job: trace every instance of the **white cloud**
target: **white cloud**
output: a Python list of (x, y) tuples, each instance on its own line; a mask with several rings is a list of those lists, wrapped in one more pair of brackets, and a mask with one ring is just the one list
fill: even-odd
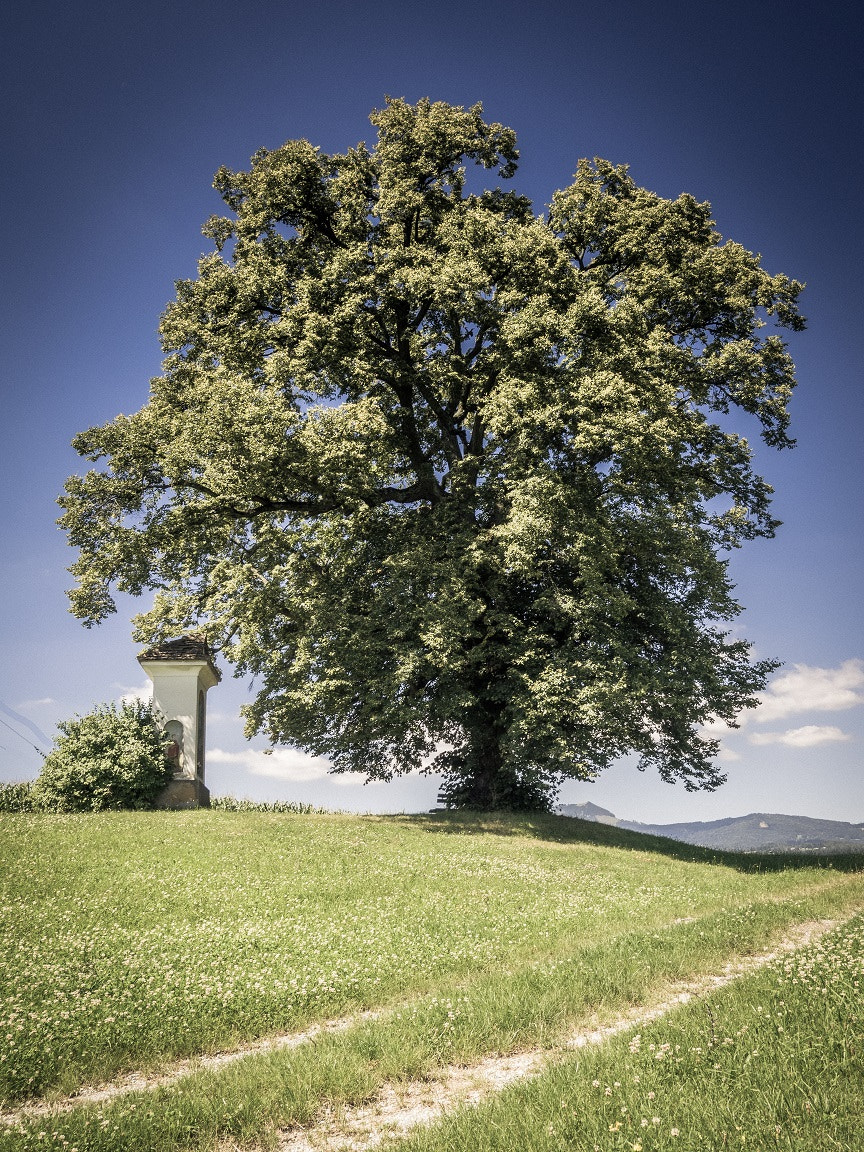
[(17, 705), (18, 709), (25, 710), (31, 708), (52, 705), (57, 703), (54, 698), (48, 697), (44, 698), (25, 700)]
[(735, 730), (731, 727), (723, 720), (715, 717), (707, 722), (700, 725), (699, 730), (700, 734), (707, 737), (719, 739)]
[(733, 728), (718, 718), (715, 718), (699, 726), (699, 735), (706, 739), (717, 740), (719, 744), (719, 749), (716, 758), (717, 762), (732, 763), (741, 760), (740, 754), (728, 745), (727, 738), (738, 730)]
[(137, 687), (115, 684), (115, 687), (119, 689), (121, 694), (117, 698), (117, 704), (134, 703), (138, 701), (149, 702), (152, 700), (152, 682), (148, 680), (143, 684)]
[(784, 732), (762, 732), (750, 734), (749, 739), (750, 743), (756, 745), (782, 744), (791, 747), (802, 748), (811, 747), (826, 743), (848, 741), (851, 737), (836, 726), (808, 725), (788, 730)]
[(236, 766), (253, 775), (274, 778), (299, 783), (330, 777), (334, 784), (356, 784), (365, 780), (361, 773), (341, 773), (330, 776), (330, 763), (324, 758), (311, 756), (297, 749), (277, 748), (271, 752), (249, 748), (239, 752), (230, 752), (216, 748), (207, 751), (207, 761), (211, 764), (217, 763)]
[(835, 668), (820, 668), (797, 663), (792, 670), (776, 677), (762, 696), (759, 708), (748, 717), (755, 722), (766, 722), (783, 718), (798, 713), (813, 711), (841, 711), (864, 704), (864, 660), (850, 659)]

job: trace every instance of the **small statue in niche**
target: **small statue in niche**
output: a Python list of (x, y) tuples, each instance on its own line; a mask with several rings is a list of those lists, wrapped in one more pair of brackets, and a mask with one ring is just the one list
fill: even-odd
[(183, 741), (183, 724), (177, 720), (171, 720), (166, 723), (163, 729), (164, 749), (165, 756), (172, 764), (176, 774), (181, 771), (180, 759)]

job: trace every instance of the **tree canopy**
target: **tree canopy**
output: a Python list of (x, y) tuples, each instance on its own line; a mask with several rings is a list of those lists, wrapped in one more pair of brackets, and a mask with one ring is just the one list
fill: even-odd
[[(723, 781), (702, 724), (751, 706), (773, 667), (723, 628), (738, 612), (725, 554), (746, 540), (775, 533), (768, 485), (755, 472), (741, 422), (746, 413), (769, 445), (789, 446), (787, 404), (794, 382), (793, 365), (778, 328), (801, 329), (797, 281), (763, 271), (759, 257), (717, 234), (709, 206), (685, 194), (671, 201), (637, 186), (624, 166), (585, 160), (543, 214), (506, 186), (519, 158), (512, 130), (483, 120), (482, 109), (392, 99), (371, 116), (378, 142), (328, 156), (303, 139), (254, 154), (249, 171), (218, 170), (214, 182), (230, 213), (203, 226), (216, 251), (201, 257), (197, 279), (180, 281), (159, 328), (167, 358), (142, 411), (80, 434), (73, 444), (97, 468), (68, 480), (61, 521), (79, 552), (71, 609), (89, 626), (114, 610), (112, 591), (155, 592), (152, 609), (136, 619), (136, 638), (148, 644), (194, 629), (258, 686), (247, 712), (248, 729), (331, 758), (333, 769), (386, 779), (421, 765), (444, 774), (443, 797), (451, 805), (526, 808), (548, 806), (563, 778), (589, 779), (628, 752), (689, 788), (713, 788)], [(476, 165), (490, 171), (489, 188), (474, 192)]]

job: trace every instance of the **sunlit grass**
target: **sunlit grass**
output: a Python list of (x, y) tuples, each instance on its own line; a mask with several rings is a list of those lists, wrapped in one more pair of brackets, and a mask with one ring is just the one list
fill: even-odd
[[(728, 955), (746, 952), (790, 917), (790, 906), (768, 902), (755, 910), (723, 913), (662, 932), (634, 932), (581, 949), (554, 962), (529, 965), (507, 974), (482, 973), (467, 981), (452, 981), (446, 994), (423, 998), (339, 1034), (328, 1034), (301, 1048), (269, 1052), (220, 1069), (200, 1071), (166, 1088), (134, 1093), (107, 1104), (79, 1107), (69, 1114), (28, 1121), (0, 1136), (2, 1152), (58, 1147), (99, 1152), (211, 1148), (219, 1137), (254, 1145), (271, 1143), (277, 1127), (309, 1123), (323, 1105), (356, 1104), (371, 1096), (386, 1081), (422, 1077), (441, 1064), (471, 1061), (492, 1051), (505, 1053), (536, 1044), (551, 1044), (597, 1013), (608, 1018), (629, 1005), (662, 994), (665, 981), (719, 967)], [(463, 1144), (450, 1144), (449, 1128), (441, 1137), (440, 1149), (473, 1147), (474, 1132), (469, 1123)], [(518, 1116), (515, 1143), (494, 1145), (499, 1149), (530, 1147)], [(548, 1104), (544, 1100), (533, 1115), (529, 1131)], [(591, 1089), (587, 1102), (596, 1109), (598, 1095)], [(642, 1031), (647, 1052), (650, 1044), (648, 1029)]]
[(7, 1103), (48, 1091), (66, 1091), (122, 1068), (152, 1066), (173, 1055), (205, 1051), (369, 1005), (391, 1005), (382, 1017), (296, 1049), (253, 1057), (217, 1072), (200, 1072), (173, 1086), (0, 1132), (0, 1148), (154, 1149), (207, 1148), (222, 1134), (239, 1141), (265, 1140), (275, 1126), (307, 1122), (325, 1102), (360, 1101), (388, 1078), (419, 1076), (439, 1064), (556, 1041), (564, 1030), (598, 1013), (602, 1017), (661, 993), (664, 983), (718, 966), (729, 954), (757, 951), (784, 926), (811, 916), (832, 915), (863, 901), (864, 877), (823, 869), (758, 872), (755, 860), (713, 864), (675, 858), (687, 852), (610, 829), (620, 847), (581, 842), (580, 835), (603, 841), (604, 831), (569, 820), (393, 819), (200, 812), (66, 817), (5, 817), (0, 824), (3, 884), (4, 987), (0, 1004)]
[(689, 1152), (696, 1149), (783, 1149), (798, 1152), (855, 1151), (863, 1147), (861, 1109), (864, 1061), (864, 918), (859, 917), (815, 945), (701, 1001), (676, 1010), (661, 1020), (608, 1041), (604, 1046), (564, 1060), (534, 1081), (512, 1087), (474, 1112), (465, 1112), (394, 1145), (401, 1152), (558, 1152), (561, 1148), (597, 1152)]

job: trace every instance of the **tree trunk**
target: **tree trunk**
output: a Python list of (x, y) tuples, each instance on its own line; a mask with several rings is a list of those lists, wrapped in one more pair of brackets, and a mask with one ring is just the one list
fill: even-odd
[(502, 748), (504, 709), (500, 706), (493, 708), (477, 705), (471, 711), (465, 723), (467, 738), (464, 747), (453, 754), (439, 796), (439, 801), (451, 808), (491, 811), (546, 811), (549, 807), (545, 789), (538, 786), (538, 782), (523, 777), (517, 768), (506, 763)]
[(461, 787), (463, 798), (460, 806), (474, 809), (489, 810), (499, 807), (499, 795), (503, 765), (500, 744), (494, 733), (488, 732), (482, 735), (472, 733), (472, 738), (468, 748), (463, 769)]

